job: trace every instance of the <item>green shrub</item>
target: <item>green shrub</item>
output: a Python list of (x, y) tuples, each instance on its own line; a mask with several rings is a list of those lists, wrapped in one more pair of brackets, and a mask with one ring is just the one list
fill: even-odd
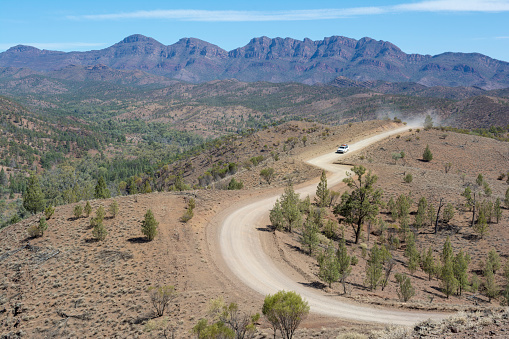
[(405, 175), (404, 180), (405, 183), (411, 183), (413, 181), (413, 177), (412, 174), (409, 173)]
[(240, 181), (236, 181), (235, 178), (232, 178), (229, 183), (227, 189), (230, 190), (239, 190), (243, 188), (243, 183)]
[(399, 297), (402, 301), (406, 302), (412, 298), (415, 294), (415, 289), (412, 287), (411, 282), (409, 277), (408, 277), (404, 274), (397, 273), (395, 276), (396, 279), (399, 284), (397, 293)]
[(117, 201), (115, 200), (113, 200), (109, 207), (110, 214), (111, 214), (113, 218), (116, 217), (119, 211), (119, 205)]
[(155, 220), (155, 218), (151, 210), (149, 209), (146, 213), (144, 217), (144, 219), (142, 223), (142, 232), (146, 237), (148, 241), (152, 241), (155, 237), (157, 234), (157, 228), (159, 223)]
[(423, 154), (423, 160), (427, 162), (431, 161), (433, 159), (433, 155), (430, 150), (429, 145), (427, 145), (425, 150)]
[(45, 210), (44, 212), (45, 216), (45, 217), (48, 221), (53, 215), (55, 211), (55, 208), (51, 205), (49, 205)]
[(193, 209), (187, 209), (185, 213), (184, 213), (180, 219), (180, 221), (186, 223), (193, 218), (194, 214), (194, 213)]
[(97, 240), (102, 241), (105, 239), (108, 233), (106, 229), (103, 224), (102, 220), (100, 221), (98, 221), (94, 226), (92, 232), (93, 237)]
[(75, 206), (73, 211), (73, 215), (75, 219), (76, 219), (80, 218), (83, 212), (83, 210), (82, 206), (78, 204), (78, 205)]

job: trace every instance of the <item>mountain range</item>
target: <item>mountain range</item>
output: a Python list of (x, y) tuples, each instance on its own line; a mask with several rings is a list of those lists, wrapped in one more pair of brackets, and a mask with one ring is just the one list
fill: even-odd
[[(365, 38), (358, 40), (334, 35), (319, 41), (261, 37), (252, 39), (246, 46), (227, 51), (217, 46), (195, 38), (184, 38), (171, 45), (165, 45), (151, 38), (136, 33), (105, 49), (82, 52), (64, 52), (43, 50), (23, 45), (15, 46), (0, 54), (0, 67), (8, 68), (8, 73), (26, 74), (28, 69), (40, 72), (56, 72), (68, 79), (76, 80), (93, 71), (107, 71), (111, 74), (111, 70), (139, 70), (157, 76), (150, 79), (148, 83), (162, 81), (161, 77), (195, 83), (232, 78), (247, 82), (261, 81), (274, 82), (298, 82), (309, 84), (337, 82), (336, 78), (353, 80), (357, 82), (383, 81), (392, 82), (412, 82), (426, 87), (441, 86), (451, 87), (464, 86), (489, 90), (509, 87), (509, 63), (476, 53), (446, 53), (435, 55), (405, 54), (400, 48), (389, 42)], [(132, 81), (144, 81), (140, 72)], [(118, 73), (118, 78), (122, 77), (123, 73)]]

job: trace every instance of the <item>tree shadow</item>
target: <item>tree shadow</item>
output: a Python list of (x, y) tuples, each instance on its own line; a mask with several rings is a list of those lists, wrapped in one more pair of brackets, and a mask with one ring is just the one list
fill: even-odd
[(314, 281), (312, 282), (299, 282), (299, 284), (304, 286), (309, 287), (316, 289), (324, 289), (328, 287), (329, 286), (319, 281)]
[(156, 317), (155, 313), (154, 312), (150, 312), (145, 314), (139, 315), (137, 317), (124, 320), (125, 323), (134, 324), (139, 325), (137, 324), (142, 324), (149, 320), (150, 320)]
[(99, 242), (99, 240), (95, 238), (86, 238), (85, 241), (85, 243), (95, 243)]
[(478, 238), (478, 236), (474, 234), (465, 234), (464, 236), (463, 234), (463, 239), (471, 241), (479, 239)]
[(287, 243), (284, 244), (286, 245), (290, 248), (300, 253), (305, 254), (309, 254), (308, 252), (303, 250), (303, 249), (298, 246), (297, 246)]
[(134, 238), (129, 238), (128, 241), (132, 243), (147, 243), (150, 241), (145, 237), (132, 237)]
[[(441, 294), (431, 291), (427, 291), (426, 289), (425, 293), (426, 293), (434, 298), (437, 297), (441, 299), (445, 299), (445, 297)], [(432, 287), (432, 288), (437, 289), (436, 287)]]
[(270, 226), (265, 226), (267, 227), (259, 227), (255, 228), (259, 231), (264, 232), (269, 232), (273, 233), (275, 229)]

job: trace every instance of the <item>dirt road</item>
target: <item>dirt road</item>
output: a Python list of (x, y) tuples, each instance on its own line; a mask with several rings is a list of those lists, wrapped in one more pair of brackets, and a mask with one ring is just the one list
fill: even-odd
[[(310, 287), (289, 277), (279, 270), (262, 248), (257, 227), (264, 226), (268, 212), (273, 206), (278, 196), (274, 196), (248, 204), (237, 209), (226, 217), (221, 224), (219, 239), (222, 256), (227, 266), (244, 284), (263, 295), (272, 294), (280, 290), (292, 290), (300, 294), (309, 304), (312, 312), (329, 316), (359, 321), (388, 323), (400, 325), (410, 325), (429, 318), (442, 319), (447, 315), (437, 313), (402, 311), (355, 305), (341, 300), (336, 296), (326, 294), (319, 290)], [(324, 169), (328, 172), (328, 182), (329, 188), (342, 181), (350, 167), (331, 164), (343, 155), (334, 154), (335, 149), (331, 152), (309, 160), (308, 163)], [(351, 152), (356, 152), (364, 147), (381, 140), (393, 134), (408, 130), (409, 126), (405, 126), (376, 135), (350, 145)], [(314, 195), (317, 183), (313, 182), (296, 190), (301, 196)]]

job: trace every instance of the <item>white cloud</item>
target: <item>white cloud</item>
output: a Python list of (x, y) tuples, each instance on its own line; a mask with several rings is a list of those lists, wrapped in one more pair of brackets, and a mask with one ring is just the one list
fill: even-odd
[(245, 11), (229, 10), (225, 11), (213, 10), (194, 10), (190, 9), (172, 10), (149, 10), (93, 15), (69, 16), (68, 19), (79, 20), (113, 20), (136, 19), (165, 19), (187, 21), (216, 22), (251, 22), (274, 21), (294, 21), (335, 19), (355, 16), (372, 15), (394, 12), (500, 12), (509, 11), (509, 0), (435, 0), (433, 1), (425, 1), (389, 6), (324, 9), (274, 11)]
[(425, 1), (408, 4), (404, 4), (393, 6), (393, 10), (412, 11), (442, 12), (502, 12), (509, 11), (509, 1), (505, 0), (437, 0), (433, 1)]
[(73, 16), (67, 18), (74, 19), (99, 20), (143, 19), (173, 19), (185, 21), (231, 22), (250, 21), (294, 21), (309, 20), (332, 19), (359, 15), (378, 14), (385, 11), (378, 7), (362, 7), (360, 8), (338, 9), (288, 10), (290, 11), (232, 11), (196, 10), (162, 10), (142, 11), (94, 15)]
[(39, 49), (54, 50), (68, 50), (85, 48), (96, 47), (102, 47), (108, 45), (104, 43), (96, 43), (74, 42), (56, 42), (50, 43), (24, 42), (22, 43), (12, 43), (14, 44), (2, 43), (0, 45), (0, 50), (6, 50), (14, 46), (19, 45), (23, 45), (35, 47)]

